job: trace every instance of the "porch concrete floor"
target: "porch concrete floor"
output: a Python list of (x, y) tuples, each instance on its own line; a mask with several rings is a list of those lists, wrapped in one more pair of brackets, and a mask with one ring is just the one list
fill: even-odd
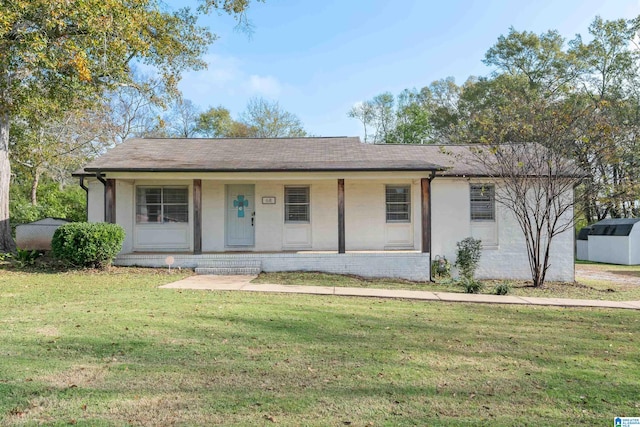
[(306, 294), (368, 297), (408, 299), (434, 301), (477, 303), (537, 305), (572, 307), (594, 307), (628, 309), (640, 310), (640, 301), (617, 301), (585, 300), (558, 298), (542, 298), (477, 294), (452, 293), (423, 291), (338, 287), (305, 286), (273, 284), (252, 284), (251, 281), (258, 276), (195, 275), (160, 287), (161, 288), (221, 291), (235, 291)]

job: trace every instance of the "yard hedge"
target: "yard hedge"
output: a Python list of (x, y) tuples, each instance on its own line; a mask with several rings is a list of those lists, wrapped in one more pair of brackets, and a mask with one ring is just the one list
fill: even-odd
[(60, 226), (54, 233), (52, 241), (52, 249), (54, 256), (79, 267), (88, 267), (103, 268), (109, 265), (120, 251), (125, 237), (125, 230), (117, 224), (76, 222)]

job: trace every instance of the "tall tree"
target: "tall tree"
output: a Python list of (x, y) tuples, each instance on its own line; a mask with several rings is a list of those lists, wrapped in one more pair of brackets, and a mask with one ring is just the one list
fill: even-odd
[(23, 172), (28, 178), (30, 186), (30, 201), (32, 205), (37, 205), (37, 194), (41, 176), (46, 174), (61, 183), (65, 182), (71, 171), (79, 166), (87, 160), (98, 154), (111, 144), (113, 132), (113, 127), (107, 110), (99, 108), (88, 109), (72, 109), (68, 108), (61, 117), (57, 114), (52, 117), (38, 117), (33, 114), (15, 121), (12, 134), (10, 140), (15, 173)]
[(286, 111), (281, 108), (278, 102), (274, 101), (269, 101), (263, 98), (251, 98), (248, 103), (246, 109), (241, 115), (240, 122), (247, 126), (250, 136), (262, 138), (291, 137), (301, 137), (307, 135), (299, 118), (294, 114)]
[(197, 136), (199, 130), (198, 123), (199, 125), (200, 109), (190, 100), (179, 97), (171, 104), (171, 109), (164, 120), (168, 125), (168, 132), (170, 137), (187, 138), (191, 138)]
[[(91, 0), (70, 2), (63, 0), (12, 0), (2, 2), (0, 21), (0, 252), (10, 251), (15, 248), (9, 225), (9, 189), (11, 172), (9, 156), (10, 126), (21, 110), (32, 109), (42, 110), (47, 104), (68, 104), (78, 100), (95, 101), (108, 89), (131, 82), (130, 63), (135, 59), (155, 68), (169, 91), (175, 91), (181, 72), (186, 69), (197, 69), (206, 66), (200, 58), (214, 38), (208, 30), (197, 25), (197, 15), (187, 8), (172, 12), (167, 11), (159, 0), (140, 0), (132, 2), (119, 0)], [(202, 6), (202, 13), (221, 9), (242, 20), (249, 0), (207, 0)]]
[(231, 133), (234, 121), (229, 110), (221, 106), (216, 107), (211, 107), (206, 111), (201, 113), (198, 118), (198, 132), (202, 135), (206, 137), (214, 138), (231, 136), (230, 133)]
[(360, 120), (364, 128), (364, 142), (381, 143), (400, 143), (404, 144), (429, 142), (431, 131), (428, 106), (429, 94), (428, 90), (405, 89), (396, 97), (388, 91), (375, 96), (371, 99), (354, 105), (347, 114), (350, 117)]
[(198, 118), (198, 133), (206, 137), (217, 138), (223, 137), (244, 138), (252, 136), (252, 129), (244, 123), (238, 121), (233, 119), (229, 110), (221, 106), (208, 108), (208, 110), (200, 114)]
[(160, 110), (166, 105), (170, 98), (166, 91), (161, 79), (140, 74), (132, 67), (132, 80), (129, 84), (117, 86), (114, 90), (107, 92), (108, 107), (114, 131), (113, 138), (113, 143), (118, 144), (129, 138), (150, 136), (163, 126)]
[(362, 123), (364, 132), (364, 142), (366, 143), (370, 142), (370, 137), (372, 137), (369, 132), (369, 128), (370, 129), (375, 117), (374, 115), (373, 106), (370, 101), (359, 102), (352, 107), (347, 114), (349, 118), (354, 118), (358, 120)]

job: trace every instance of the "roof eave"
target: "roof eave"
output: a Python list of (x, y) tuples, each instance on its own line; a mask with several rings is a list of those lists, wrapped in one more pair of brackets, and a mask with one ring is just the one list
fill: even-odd
[(74, 173), (73, 176), (91, 176), (97, 173), (124, 172), (131, 172), (146, 173), (153, 172), (157, 173), (161, 172), (176, 173), (227, 173), (258, 172), (262, 173), (271, 172), (386, 172), (431, 172), (447, 170), (438, 166), (433, 167), (419, 168), (304, 168), (248, 168), (226, 169), (188, 168), (86, 168), (84, 174)]

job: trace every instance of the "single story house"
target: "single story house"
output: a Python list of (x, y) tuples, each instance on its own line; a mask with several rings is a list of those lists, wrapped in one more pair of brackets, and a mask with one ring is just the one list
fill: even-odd
[[(483, 251), (478, 272), (479, 278), (530, 279), (530, 272), (523, 235), (512, 214), (496, 202), (494, 185), (484, 172), (469, 162), (469, 145), (381, 145), (361, 143), (358, 137), (311, 137), (305, 138), (179, 139), (131, 139), (108, 151), (76, 173), (88, 196), (88, 220), (119, 223), (126, 230), (126, 237), (122, 252), (114, 262), (119, 265), (164, 266), (167, 262), (205, 272), (317, 271), (429, 281), (431, 259), (438, 255), (454, 262), (457, 242), (471, 235), (482, 240)], [(554, 238), (549, 280), (574, 281), (573, 234), (569, 231)]]

